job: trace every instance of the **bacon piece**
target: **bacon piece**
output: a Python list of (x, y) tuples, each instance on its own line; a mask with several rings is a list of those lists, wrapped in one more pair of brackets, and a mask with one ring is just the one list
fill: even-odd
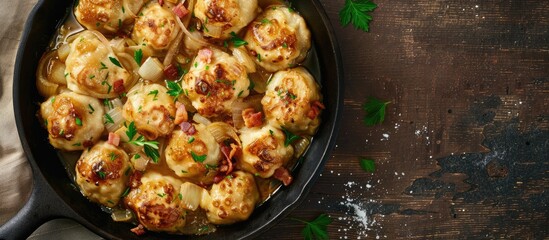
[(184, 5), (183, 7), (183, 2), (181, 2), (175, 7), (173, 9), (174, 14), (180, 18), (182, 18), (186, 16), (189, 12), (189, 11)]
[(199, 59), (207, 63), (207, 64), (211, 63), (213, 55), (213, 51), (211, 49), (207, 48), (202, 48), (204, 49), (199, 50), (198, 55)]
[(290, 173), (286, 168), (282, 167), (281, 167), (277, 169), (276, 169), (273, 175), (275, 179), (277, 179), (283, 182), (284, 186), (288, 186), (293, 180), (293, 178)]
[(325, 107), (322, 103), (317, 100), (311, 103), (311, 108), (308, 113), (307, 116), (308, 117), (312, 120), (314, 119), (320, 114), (321, 110), (325, 109)]
[(187, 122), (188, 120), (188, 113), (186, 110), (185, 105), (179, 102), (176, 102), (176, 108), (177, 108), (174, 122), (175, 124), (179, 124), (183, 122)]
[(144, 226), (141, 224), (140, 224), (136, 227), (131, 229), (130, 231), (134, 233), (138, 236), (144, 235), (146, 232)]
[(163, 72), (167, 79), (173, 80), (177, 79), (179, 75), (177, 67), (173, 64), (170, 64), (164, 68)]
[(119, 146), (120, 140), (120, 136), (118, 134), (111, 132), (109, 132), (108, 139), (108, 143), (114, 146)]
[(121, 79), (118, 80), (113, 83), (113, 88), (115, 93), (120, 94), (124, 92), (125, 92), (125, 90), (124, 81)]
[(242, 116), (244, 120), (245, 126), (249, 128), (262, 126), (261, 125), (263, 124), (263, 116), (262, 112), (254, 112), (256, 111), (252, 108), (247, 108), (242, 111)]
[(182, 130), (182, 131), (189, 135), (194, 135), (196, 132), (196, 130), (192, 124), (188, 122), (183, 122), (179, 124), (181, 125), (180, 126)]

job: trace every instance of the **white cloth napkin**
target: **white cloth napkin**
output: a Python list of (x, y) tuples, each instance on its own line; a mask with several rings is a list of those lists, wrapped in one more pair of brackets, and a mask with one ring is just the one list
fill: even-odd
[(0, 47), (0, 135), (0, 224), (4, 223), (17, 213), (17, 212), (27, 200), (31, 190), (32, 180), (30, 166), (27, 162), (23, 152), (16, 128), (14, 116), (12, 94), (13, 77), (15, 58), (25, 21), (32, 8), (35, 4), (37, 0), (20, 0), (18, 1), (0, 0), (0, 37), (1, 35)]

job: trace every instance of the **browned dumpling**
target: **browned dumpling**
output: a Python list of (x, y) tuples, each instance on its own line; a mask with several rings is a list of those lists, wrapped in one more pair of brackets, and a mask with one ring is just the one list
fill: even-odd
[(200, 204), (201, 207), (206, 210), (208, 220), (215, 224), (230, 224), (248, 219), (259, 201), (259, 195), (256, 183), (254, 177), (249, 173), (241, 171), (235, 171), (226, 177), (218, 183), (213, 184), (208, 197), (208, 195), (204, 195)]
[(126, 184), (128, 180), (131, 169), (128, 155), (121, 149), (115, 146), (105, 142), (99, 142), (91, 148), (84, 151), (81, 156), (76, 165), (76, 181), (82, 193), (92, 201), (96, 202), (108, 207), (113, 207), (117, 205), (126, 188)]
[(133, 84), (134, 80), (133, 76), (122, 64), (120, 60), (114, 53), (108, 42), (102, 34), (96, 31), (91, 31), (87, 30), (79, 34), (70, 45), (71, 49), (66, 61), (65, 75), (67, 79), (67, 85), (69, 89), (75, 92), (99, 98), (112, 98), (117, 97)]
[(50, 98), (41, 104), (40, 113), (48, 131), (50, 144), (58, 149), (69, 150), (82, 150), (91, 146), (99, 140), (104, 130), (103, 118), (104, 114), (103, 108), (100, 102), (95, 98), (71, 92), (65, 92)]
[(258, 10), (258, 4), (257, 0), (198, 0), (195, 7), (194, 12), (195, 16), (202, 21), (204, 35), (220, 39), (225, 39), (229, 37), (231, 32), (235, 32), (236, 33), (251, 22), (257, 14)]
[(293, 157), (294, 151), (292, 145), (285, 146), (285, 136), (283, 132), (277, 128), (267, 125), (261, 128), (242, 128), (240, 137), (243, 146), (242, 155), (238, 158), (237, 165), (240, 168), (263, 178), (268, 178), (272, 176), (276, 169), (283, 166)]
[(192, 178), (203, 177), (209, 168), (215, 168), (218, 164), (221, 154), (219, 145), (211, 134), (203, 124), (193, 124), (195, 131), (192, 135), (181, 130), (177, 130), (173, 131), (168, 141), (165, 152), (166, 162), (170, 168), (180, 177)]
[(268, 7), (252, 22), (247, 29), (244, 40), (248, 42), (246, 46), (250, 55), (254, 57), (257, 64), (258, 64), (268, 71), (275, 72), (292, 66), (304, 60), (311, 45), (311, 40), (310, 33), (304, 20), (296, 11), (291, 11), (287, 6), (281, 5), (276, 5)]
[(135, 126), (140, 134), (151, 140), (155, 139), (159, 137), (168, 135), (173, 129), (175, 125), (173, 120), (175, 115), (176, 108), (173, 98), (167, 94), (167, 90), (164, 86), (155, 83), (147, 84), (139, 83), (130, 90), (127, 95), (127, 100), (123, 108), (123, 117), (129, 122), (135, 122)]
[(241, 64), (232, 56), (220, 50), (213, 48), (204, 48), (199, 51), (198, 55), (194, 60), (189, 71), (184, 77), (182, 83), (182, 87), (193, 105), (202, 116), (209, 117), (213, 117), (230, 113), (233, 102), (238, 98), (243, 98), (249, 95), (250, 80), (248, 78), (246, 68)]
[(129, 209), (133, 210), (137, 216), (137, 220), (147, 229), (153, 231), (176, 232), (182, 229), (186, 223), (185, 210), (181, 207), (180, 192), (181, 181), (172, 177), (162, 175), (155, 172), (148, 171), (142, 176), (140, 184), (137, 188), (132, 189), (124, 200)]
[(144, 0), (80, 0), (76, 8), (74, 13), (78, 22), (88, 29), (93, 30), (97, 30), (103, 33), (116, 33), (125, 25), (133, 23), (136, 14), (143, 4)]
[(161, 6), (157, 1), (151, 1), (145, 6), (144, 6), (135, 23), (132, 34), (132, 39), (140, 45), (145, 45), (150, 47), (153, 49), (158, 51), (167, 49), (178, 34), (180, 30), (176, 18), (177, 16), (170, 10)]
[(324, 107), (321, 102), (322, 98), (319, 87), (312, 76), (305, 68), (301, 67), (278, 72), (272, 77), (271, 81), (267, 86), (267, 90), (261, 102), (263, 106), (266, 117), (270, 123), (278, 127), (283, 127), (296, 134), (305, 134), (310, 135), (314, 134), (320, 123), (319, 113)]

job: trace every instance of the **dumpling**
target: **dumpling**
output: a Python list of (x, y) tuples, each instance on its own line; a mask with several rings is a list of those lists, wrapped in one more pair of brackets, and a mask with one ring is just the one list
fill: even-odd
[(149, 140), (153, 140), (159, 137), (168, 135), (173, 129), (175, 125), (173, 120), (176, 112), (175, 104), (173, 98), (167, 94), (167, 90), (164, 86), (155, 83), (147, 84), (139, 83), (130, 90), (127, 95), (127, 100), (123, 108), (123, 117), (129, 122), (134, 122), (138, 132)]
[(237, 98), (243, 98), (249, 95), (249, 91), (250, 81), (247, 74), (246, 68), (241, 64), (232, 56), (220, 50), (213, 48), (204, 48), (199, 51), (197, 56), (192, 63), (190, 70), (184, 77), (182, 83), (182, 87), (187, 97), (191, 100), (192, 104), (202, 116), (209, 117), (219, 116), (225, 114), (230, 114), (231, 110), (231, 106)]
[(260, 128), (242, 128), (240, 137), (243, 147), (241, 156), (237, 160), (237, 166), (241, 169), (263, 178), (269, 178), (274, 174), (275, 170), (285, 165), (293, 157), (294, 151), (292, 145), (285, 146), (285, 136), (283, 132), (277, 128), (267, 125)]
[(97, 30), (103, 33), (110, 33), (110, 34), (118, 32), (122, 27), (133, 22), (135, 15), (139, 10), (143, 4), (143, 0), (80, 0), (75, 10), (74, 14), (79, 23), (88, 29), (93, 30)]
[(50, 144), (56, 148), (70, 151), (75, 150), (82, 150), (91, 146), (99, 140), (105, 128), (103, 121), (104, 111), (100, 102), (95, 98), (71, 92), (65, 92), (50, 98), (41, 104), (40, 113), (48, 131)]
[(180, 30), (176, 18), (177, 16), (171, 11), (163, 7), (156, 1), (151, 1), (144, 7), (136, 20), (132, 34), (132, 39), (140, 45), (145, 45), (150, 47), (155, 50), (160, 51), (168, 48), (176, 37)]
[(121, 149), (106, 142), (99, 142), (90, 149), (85, 150), (76, 164), (76, 182), (84, 195), (93, 202), (97, 202), (105, 206), (110, 207), (116, 206), (124, 193), (131, 169), (128, 155)]
[(275, 5), (269, 7), (252, 22), (247, 29), (244, 39), (248, 43), (245, 47), (247, 48), (249, 54), (255, 58), (256, 63), (268, 71), (274, 72), (291, 67), (304, 60), (311, 45), (311, 35), (303, 18), (295, 11), (291, 11), (287, 6), (281, 5)]
[(305, 68), (301, 67), (275, 73), (267, 87), (265, 95), (261, 101), (267, 119), (276, 126), (283, 127), (295, 134), (302, 134), (313, 135), (320, 124), (319, 114), (324, 107), (321, 102), (322, 98), (318, 85), (310, 74)]
[(219, 182), (212, 185), (209, 196), (203, 196), (200, 206), (206, 210), (208, 220), (215, 224), (230, 224), (248, 219), (259, 201), (259, 195), (254, 176), (249, 173), (242, 171), (235, 171)]
[(141, 178), (140, 185), (132, 189), (124, 200), (127, 207), (135, 212), (138, 221), (146, 228), (152, 231), (176, 232), (182, 229), (186, 223), (185, 211), (181, 205), (180, 188), (182, 184), (180, 180), (154, 172), (148, 171)]
[(120, 60), (114, 53), (108, 42), (102, 34), (96, 31), (91, 31), (87, 30), (79, 34), (70, 45), (71, 49), (66, 61), (65, 75), (67, 79), (67, 85), (69, 89), (75, 92), (99, 98), (112, 98), (117, 97), (125, 92), (134, 82), (134, 77), (122, 64)]
[(237, 33), (241, 29), (250, 23), (254, 19), (257, 14), (258, 4), (258, 0), (198, 0), (194, 10), (194, 15), (201, 20), (203, 27), (203, 34), (214, 38), (223, 39), (230, 37), (230, 33), (233, 32)]
[(213, 136), (205, 126), (201, 124), (193, 124), (194, 130), (185, 132), (181, 130), (177, 130), (173, 131), (167, 143), (165, 152), (166, 162), (171, 170), (172, 169), (177, 176), (189, 178), (203, 177), (209, 168), (215, 168), (218, 164), (221, 154), (219, 145)]

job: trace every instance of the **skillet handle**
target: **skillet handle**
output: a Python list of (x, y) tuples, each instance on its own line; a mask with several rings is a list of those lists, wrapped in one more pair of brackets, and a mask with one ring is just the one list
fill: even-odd
[(18, 240), (25, 239), (37, 229), (42, 224), (51, 219), (61, 217), (72, 217), (70, 213), (63, 209), (64, 203), (56, 195), (51, 187), (44, 183), (45, 179), (35, 179), (43, 176), (34, 174), (33, 187), (30, 198), (20, 211), (6, 223), (0, 227), (0, 239), (5, 240)]

